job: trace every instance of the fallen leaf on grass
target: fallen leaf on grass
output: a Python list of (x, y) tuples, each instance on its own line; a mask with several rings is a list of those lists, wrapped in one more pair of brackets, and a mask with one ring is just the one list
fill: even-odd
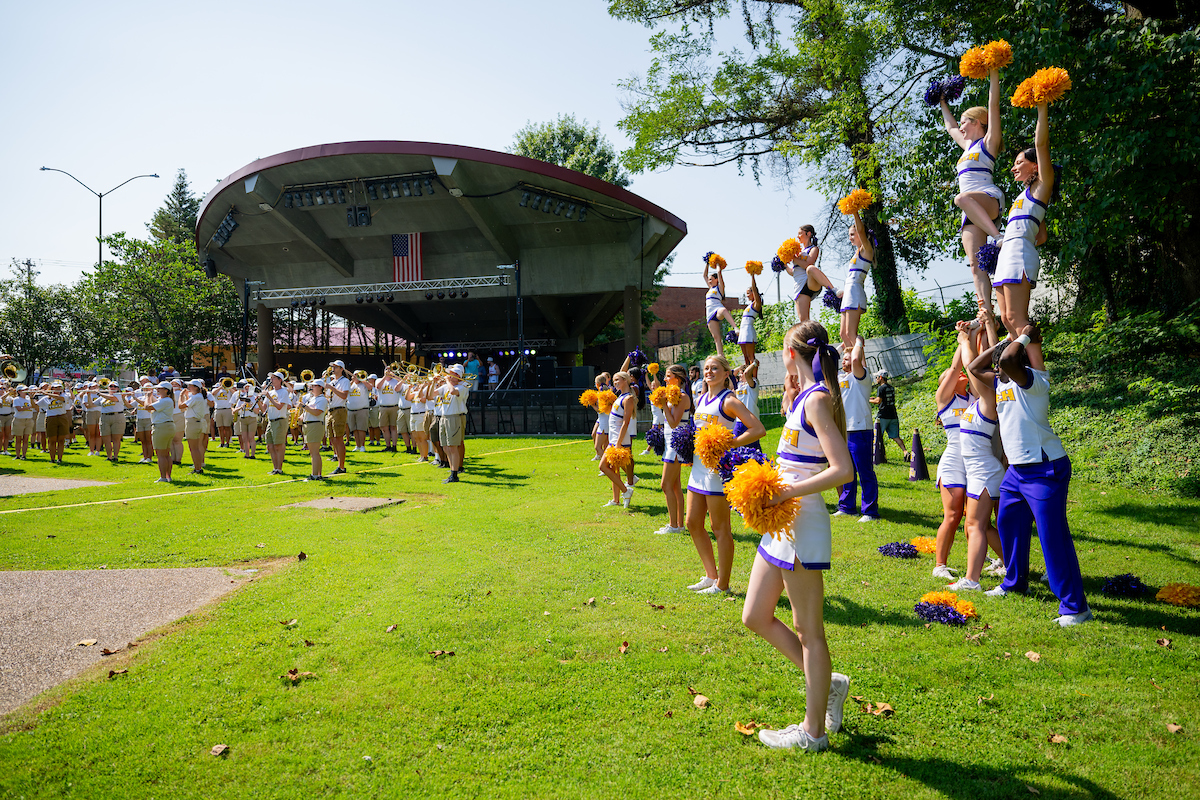
[(1009, 652), (1004, 652), (1003, 657), (1006, 659), (1011, 657), (1011, 653)]
[(1068, 739), (1063, 735), (1059, 734), (1055, 734), (1049, 737), (1049, 741), (1052, 743), (1067, 743)]
[(694, 696), (698, 694), (696, 690), (689, 686), (687, 688), (688, 694)]
[(1160, 638), (1156, 640), (1156, 644), (1169, 648), (1171, 646), (1172, 640), (1168, 638)]
[(280, 678), (283, 679), (290, 680), (293, 685), (297, 684), (299, 681), (316, 677), (316, 673), (305, 671), (300, 671), (294, 668), (289, 670), (285, 675), (281, 675)]
[(306, 559), (307, 557), (306, 552), (305, 554), (302, 550), (298, 555), (297, 557), (298, 561), (302, 561)]
[(735, 722), (735, 729), (737, 732), (747, 736), (753, 735), (759, 726), (758, 722), (751, 721), (744, 725), (740, 722)]
[(590, 597), (585, 603), (585, 605), (595, 605), (596, 601), (596, 597)]
[(548, 611), (544, 611), (543, 614), (545, 616), (549, 616), (550, 614), (551, 613), (547, 610)]
[(984, 702), (991, 702), (994, 698), (994, 692), (987, 697), (979, 696), (977, 705), (982, 706)]
[(52, 535), (47, 535), (47, 538), (56, 538), (56, 535), (50, 534)]
[(103, 648), (101, 652), (102, 656), (107, 656), (115, 654), (121, 651), (124, 648), (119, 648), (116, 650), (111, 650), (107, 648)]
[(1178, 733), (1182, 730), (1182, 726), (1177, 724), (1172, 723), (1168, 723), (1166, 726), (1168, 731), (1172, 733)]
[(667, 710), (669, 711), (666, 711), (664, 717), (669, 718), (673, 717), (673, 711), (671, 710)]
[(629, 648), (629, 643), (625, 640), (619, 648), (619, 653), (623, 654), (626, 653)]
[(296, 625), (298, 623), (298, 619), (294, 618), (289, 620), (283, 621), (279, 621), (279, 624), (289, 628)]
[(872, 763), (879, 765), (883, 764), (883, 760), (873, 755), (868, 756), (868, 758)]
[(126, 669), (121, 669), (119, 670), (110, 670), (108, 676), (110, 680), (117, 675), (125, 674), (129, 671)]
[(303, 644), (307, 647), (311, 647), (315, 644), (311, 641), (306, 639)]
[(980, 644), (980, 639), (986, 635), (986, 631), (981, 630), (981, 631), (975, 634), (971, 635), (966, 635), (965, 640), (976, 644)]
[(660, 610), (664, 610), (666, 606), (662, 605), (657, 605), (651, 601), (648, 601), (648, 605), (653, 609)]
[(75, 646), (88, 647), (95, 645), (98, 641), (95, 639), (85, 639), (77, 642)]
[(228, 746), (224, 744), (218, 744), (211, 747), (210, 754), (214, 756), (223, 756), (228, 750)]
[(434, 650), (436, 651), (429, 651), (429, 653), (433, 658), (446, 657), (451, 657), (455, 655), (454, 651)]
[(1026, 788), (1031, 794), (1040, 795), (1040, 791), (1034, 787), (1027, 785)]
[(870, 713), (877, 716), (892, 716), (895, 712), (893, 708), (887, 703), (878, 703)]
[(693, 700), (693, 704), (698, 708), (702, 709), (708, 707), (710, 701), (707, 697), (703, 695), (697, 694)]
[(664, 653), (668, 651), (668, 647), (665, 646), (661, 648), (660, 647), (659, 651)]
[(394, 625), (389, 625), (385, 630), (386, 634), (392, 632), (396, 630), (397, 626), (393, 624)]
[(261, 543), (255, 545), (255, 549), (256, 548), (260, 549), (265, 548), (265, 544)]
[(1025, 657), (1034, 663), (1039, 663), (1041, 658), (1040, 654), (1034, 651), (1028, 651), (1025, 653)]

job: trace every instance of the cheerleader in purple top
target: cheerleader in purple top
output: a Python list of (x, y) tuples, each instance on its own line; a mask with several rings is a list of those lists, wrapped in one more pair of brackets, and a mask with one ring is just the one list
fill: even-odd
[[(753, 565), (743, 609), (743, 623), (785, 655), (805, 676), (805, 712), (802, 724), (793, 724), (782, 730), (760, 730), (759, 737), (766, 746), (818, 752), (828, 747), (827, 731), (839, 731), (850, 678), (833, 671), (823, 623), (823, 571), (830, 568), (832, 552), (830, 516), (820, 493), (853, 479), (854, 467), (846, 442), (845, 421), (837, 378), (839, 358), (822, 326), (812, 320), (792, 327), (785, 336), (783, 354), (789, 387), (794, 392), (777, 451), (780, 474), (789, 487), (768, 501), (772, 505), (794, 497), (801, 498), (801, 509), (789, 531), (763, 535)], [(792, 608), (793, 626), (776, 618), (776, 606), (785, 588)]]

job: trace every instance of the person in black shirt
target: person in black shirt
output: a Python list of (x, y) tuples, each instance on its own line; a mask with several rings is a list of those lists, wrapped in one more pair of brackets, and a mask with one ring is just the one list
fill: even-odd
[(871, 403), (877, 406), (876, 421), (881, 425), (884, 436), (891, 439), (902, 451), (905, 462), (911, 461), (911, 456), (900, 436), (898, 414), (895, 404), (895, 390), (888, 382), (889, 373), (885, 370), (880, 370), (874, 374), (876, 386), (876, 396), (870, 399)]

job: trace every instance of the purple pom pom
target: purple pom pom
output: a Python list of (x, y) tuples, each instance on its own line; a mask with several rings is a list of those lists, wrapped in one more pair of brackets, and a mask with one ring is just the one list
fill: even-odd
[(1107, 579), (1102, 589), (1103, 594), (1112, 596), (1141, 597), (1149, 588), (1130, 572)]
[(833, 292), (827, 289), (822, 296), (822, 301), (825, 307), (836, 312), (840, 312), (841, 306), (841, 299)]
[(935, 604), (927, 602), (920, 602), (913, 607), (917, 615), (928, 622), (935, 622), (948, 625), (965, 625), (967, 621), (966, 617), (950, 606), (942, 604)]
[(981, 246), (977, 252), (978, 268), (990, 275), (994, 275), (996, 271), (998, 256), (1000, 252), (1000, 247), (990, 241)]
[(681, 463), (689, 463), (693, 462), (695, 426), (690, 420), (673, 429), (670, 446), (677, 452)]
[(924, 101), (928, 106), (933, 107), (938, 106), (944, 94), (944, 89), (943, 84), (939, 79), (931, 79), (930, 84), (924, 95)]
[(714, 255), (715, 251), (708, 251), (703, 257), (703, 262), (705, 266), (709, 266), (709, 260), (712, 255)]
[(770, 459), (759, 450), (748, 446), (743, 446), (730, 449), (721, 456), (718, 467), (723, 483), (728, 483), (732, 478), (737, 467), (751, 460), (766, 464)]
[(967, 79), (961, 75), (955, 75), (946, 79), (942, 84), (942, 98), (948, 102), (952, 102), (958, 99), (961, 95), (966, 85)]
[(878, 550), (883, 555), (896, 558), (912, 559), (919, 558), (919, 553), (915, 546), (911, 544), (903, 542), (894, 542), (879, 547)]
[(773, 272), (778, 273), (784, 272), (786, 266), (777, 254), (773, 258), (770, 265)]
[(666, 443), (663, 429), (659, 426), (655, 426), (648, 429), (644, 437), (646, 443), (657, 455), (661, 457), (665, 451), (665, 447)]
[(632, 351), (628, 355), (631, 367), (638, 367), (646, 365), (648, 363), (648, 359), (643, 351), (639, 347)]
[(725, 343), (736, 344), (738, 338), (736, 332), (730, 329), (724, 336)]

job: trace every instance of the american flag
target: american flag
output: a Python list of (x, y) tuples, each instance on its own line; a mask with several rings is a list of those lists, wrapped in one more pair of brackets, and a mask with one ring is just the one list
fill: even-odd
[(422, 233), (413, 233), (409, 234), (392, 234), (392, 245), (394, 268), (394, 282), (400, 282), (419, 281), (423, 279), (422, 246)]

